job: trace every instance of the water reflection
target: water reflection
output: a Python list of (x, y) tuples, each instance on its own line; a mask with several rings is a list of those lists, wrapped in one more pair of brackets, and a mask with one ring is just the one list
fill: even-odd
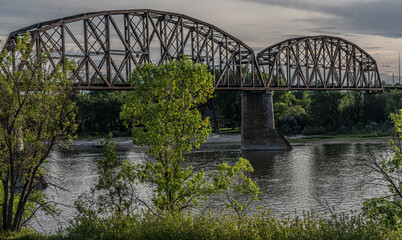
[[(223, 162), (234, 162), (241, 156), (249, 159), (255, 170), (251, 176), (258, 184), (263, 193), (260, 199), (259, 205), (271, 205), (273, 212), (277, 214), (291, 214), (296, 210), (313, 210), (324, 216), (329, 213), (319, 202), (326, 202), (338, 212), (347, 212), (353, 209), (359, 209), (364, 198), (370, 198), (377, 194), (378, 189), (370, 188), (357, 188), (365, 171), (358, 165), (359, 159), (369, 158), (371, 149), (378, 153), (386, 153), (390, 150), (388, 144), (326, 144), (321, 145), (294, 146), (293, 151), (277, 152), (242, 152), (238, 150), (224, 150), (216, 151), (200, 150), (185, 156), (190, 164), (201, 164), (207, 173), (213, 170), (216, 165)], [(74, 202), (82, 192), (88, 192), (95, 182), (97, 177), (97, 162), (102, 156), (102, 151), (98, 149), (88, 149), (79, 151), (54, 151), (52, 157), (53, 161), (48, 165), (49, 171), (52, 176), (51, 180), (62, 186), (68, 191), (60, 191), (56, 193), (49, 188), (45, 191), (50, 195), (55, 195), (55, 201), (64, 204), (59, 207), (64, 211), (59, 224), (50, 217), (43, 215), (38, 216), (39, 221), (43, 223), (42, 228), (33, 220), (32, 225), (38, 230), (44, 232), (54, 232), (58, 227), (63, 226), (74, 216)], [(141, 152), (134, 148), (120, 150), (118, 154), (120, 159), (133, 159), (138, 162), (143, 157)]]
[(386, 152), (390, 150), (387, 144), (325, 144), (323, 145), (295, 146), (293, 150), (289, 152), (256, 152), (244, 153), (243, 156), (249, 159), (255, 169), (253, 179), (257, 181), (263, 193), (260, 203), (264, 204), (269, 201), (275, 213), (281, 213), (292, 214), (295, 209), (302, 210), (312, 210), (316, 211), (321, 215), (328, 215), (328, 207), (333, 208), (337, 211), (342, 212), (347, 212), (360, 209), (363, 199), (376, 196), (378, 189), (370, 188), (360, 188), (362, 177), (366, 171), (359, 164), (361, 159), (370, 158), (370, 149), (374, 149), (378, 152)]

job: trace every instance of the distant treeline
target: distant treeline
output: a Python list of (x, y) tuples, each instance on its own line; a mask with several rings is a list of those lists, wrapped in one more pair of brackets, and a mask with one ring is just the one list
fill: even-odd
[[(380, 93), (374, 95), (376, 104), (370, 107), (374, 109), (368, 119), (363, 119), (364, 91), (275, 91), (273, 96), (276, 127), (280, 129), (284, 134), (301, 134), (310, 135), (314, 134), (345, 133), (351, 134), (375, 132), (379, 135), (388, 134), (391, 129), (389, 115), (402, 107), (402, 91), (395, 91)], [(130, 134), (123, 125), (119, 117), (121, 107), (125, 102), (127, 93), (123, 91), (93, 91), (89, 92), (81, 92), (77, 95), (76, 100), (78, 109), (79, 135), (84, 136), (101, 136), (111, 132), (116, 136), (129, 136)], [(227, 127), (241, 126), (241, 91), (216, 91), (215, 97), (199, 108), (203, 112), (209, 111), (213, 113), (211, 117), (211, 126), (216, 129), (220, 126), (214, 115), (224, 116)]]
[(380, 93), (373, 95), (375, 105), (366, 106), (366, 108), (376, 108), (370, 111), (372, 115), (364, 117), (364, 92), (360, 91), (299, 91), (297, 92), (275, 92), (274, 97), (274, 105), (276, 126), (280, 128), (284, 134), (306, 134), (304, 135), (335, 133), (347, 133), (352, 134), (376, 132), (378, 135), (389, 134), (392, 129), (392, 125), (389, 117), (391, 113), (395, 112), (402, 107), (402, 92), (395, 91), (391, 92)]
[(129, 131), (124, 127), (122, 122), (120, 119), (120, 111), (122, 106), (126, 101), (127, 92), (123, 91), (84, 91), (76, 94), (76, 102), (78, 109), (77, 119), (79, 124), (78, 133), (81, 136), (105, 136), (110, 132), (112, 132), (114, 136), (130, 135)]

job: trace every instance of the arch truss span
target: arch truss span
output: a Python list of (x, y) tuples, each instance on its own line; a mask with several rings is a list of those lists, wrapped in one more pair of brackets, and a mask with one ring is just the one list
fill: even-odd
[(310, 37), (305, 37), (289, 39), (269, 47), (257, 54), (258, 61), (264, 80), (267, 84), (267, 88), (271, 90), (379, 90), (383, 90), (381, 81), (376, 62), (369, 54), (355, 44), (341, 38), (329, 36), (314, 36)]
[(255, 56), (254, 51), (241, 41), (216, 27), (212, 25), (181, 14), (142, 9), (135, 10), (107, 11), (81, 14), (35, 24), (11, 33), (7, 42), (11, 47), (18, 36), (30, 32), (36, 51), (48, 53), (53, 68), (62, 64), (65, 57), (76, 62), (76, 69), (71, 77), (74, 78), (76, 84), (79, 89), (130, 89), (131, 87), (128, 81), (129, 75), (135, 66), (147, 63), (158, 65), (186, 56), (196, 62), (205, 64), (215, 77), (215, 88), (220, 89), (265, 89)]

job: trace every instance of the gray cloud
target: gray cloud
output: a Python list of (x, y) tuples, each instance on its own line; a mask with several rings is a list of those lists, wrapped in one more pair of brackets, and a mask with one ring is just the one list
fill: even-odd
[(317, 27), (313, 28), (308, 28), (304, 29), (304, 31), (313, 33), (319, 35), (330, 35), (337, 36), (341, 35), (341, 32), (337, 29), (334, 27)]
[(301, 10), (321, 13), (336, 17), (335, 19), (328, 18), (312, 19), (306, 19), (312, 23), (318, 23), (321, 25), (335, 26), (340, 30), (345, 30), (365, 34), (372, 34), (395, 38), (402, 38), (402, 15), (401, 11), (402, 7), (402, 1), (398, 0), (366, 1), (342, 1), (340, 2), (332, 1), (332, 3), (323, 1), (315, 1), (277, 0), (240, 0), (243, 1), (256, 2), (271, 5)]

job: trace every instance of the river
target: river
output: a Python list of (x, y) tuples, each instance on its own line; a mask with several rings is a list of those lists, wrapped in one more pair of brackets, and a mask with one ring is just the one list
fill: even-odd
[[(296, 208), (299, 213), (303, 210), (313, 210), (323, 217), (328, 216), (330, 208), (338, 212), (348, 212), (360, 209), (364, 199), (373, 197), (381, 193), (384, 188), (362, 184), (367, 169), (361, 166), (362, 160), (371, 158), (374, 153), (379, 158), (390, 157), (390, 146), (385, 143), (349, 143), (331, 143), (333, 144), (318, 143), (293, 145), (293, 150), (289, 151), (267, 152), (242, 152), (236, 148), (206, 148), (192, 152), (186, 157), (191, 164), (204, 163), (206, 171), (212, 171), (215, 165), (225, 161), (233, 163), (240, 157), (245, 157), (250, 161), (255, 170), (250, 177), (257, 182), (262, 192), (258, 202), (254, 204), (272, 207), (272, 211), (276, 214), (294, 214)], [(73, 151), (54, 150), (52, 154), (52, 160), (47, 167), (51, 176), (50, 180), (63, 188), (55, 191), (53, 187), (48, 187), (45, 191), (49, 196), (53, 196), (55, 201), (60, 203), (59, 207), (63, 212), (56, 220), (52, 217), (39, 213), (35, 219), (31, 220), (30, 224), (35, 230), (45, 233), (53, 233), (59, 228), (67, 226), (69, 221), (74, 217), (74, 202), (79, 195), (90, 190), (97, 178), (97, 162), (102, 156), (102, 150), (98, 148), (83, 148)], [(127, 146), (118, 150), (119, 158), (139, 160), (143, 157), (140, 149)]]

